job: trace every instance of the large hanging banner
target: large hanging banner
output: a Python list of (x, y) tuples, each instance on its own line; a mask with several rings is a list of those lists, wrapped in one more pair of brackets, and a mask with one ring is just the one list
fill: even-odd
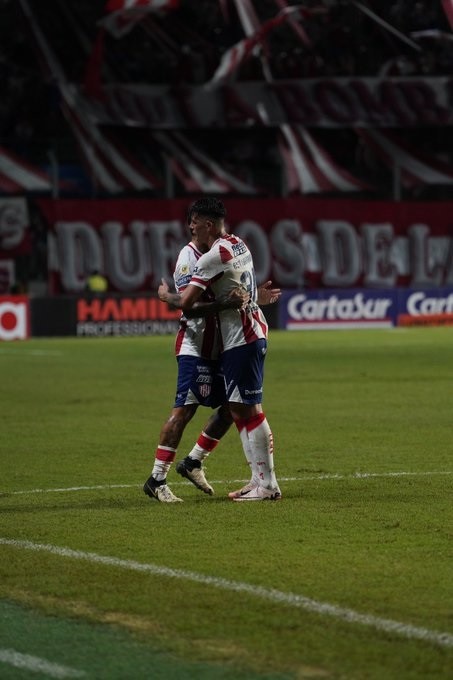
[[(453, 203), (405, 203), (291, 198), (287, 199), (226, 199), (228, 230), (244, 238), (253, 253), (258, 283), (270, 280), (282, 288), (368, 288), (379, 289), (397, 287), (428, 288), (453, 285)], [(40, 199), (38, 203), (47, 221), (49, 232), (49, 268), (51, 293), (80, 293), (85, 290), (87, 275), (96, 269), (107, 277), (110, 292), (155, 292), (163, 276), (170, 282), (179, 249), (190, 239), (186, 222), (188, 203), (184, 200), (135, 200), (83, 201)]]
[(87, 98), (83, 89), (71, 86), (76, 108), (88, 115), (94, 123), (169, 129), (192, 127), (202, 128), (223, 127), (278, 126), (286, 123), (322, 127), (335, 127), (354, 126), (389, 127), (449, 125), (453, 124), (452, 81), (450, 77), (434, 77), (426, 78), (414, 76), (408, 78), (327, 78), (288, 80), (277, 80), (270, 83), (258, 81), (229, 84), (218, 88), (206, 86), (179, 87), (136, 85), (113, 85), (102, 87), (102, 98)]

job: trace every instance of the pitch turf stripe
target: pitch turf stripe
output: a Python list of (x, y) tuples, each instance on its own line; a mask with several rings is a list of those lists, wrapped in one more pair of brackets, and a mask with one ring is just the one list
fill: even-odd
[(58, 556), (87, 561), (113, 567), (186, 581), (198, 583), (223, 590), (237, 592), (274, 603), (302, 609), (320, 615), (329, 616), (347, 623), (356, 624), (373, 628), (379, 631), (398, 635), (413, 640), (420, 640), (442, 647), (453, 648), (453, 634), (437, 631), (371, 615), (360, 613), (350, 609), (319, 601), (300, 595), (267, 588), (246, 583), (202, 574), (195, 572), (107, 556), (46, 544), (41, 544), (23, 540), (0, 538), (0, 545), (10, 546), (33, 551), (50, 553)]
[[(420, 476), (452, 475), (453, 471), (436, 471), (414, 472), (403, 472), (371, 473), (366, 473), (338, 474), (334, 473), (328, 474), (322, 474), (298, 477), (279, 477), (279, 482), (288, 482), (344, 479), (360, 479), (389, 477)], [(136, 488), (142, 486), (135, 484), (114, 484), (108, 485), (79, 486), (56, 488), (21, 490), (6, 492), (0, 492), (0, 496), (7, 495), (13, 495), (80, 491), (103, 490), (129, 488)], [(236, 479), (232, 480), (213, 480), (211, 484), (243, 484), (249, 481), (248, 479)], [(192, 483), (185, 481), (172, 481), (171, 486), (189, 485)]]
[(0, 663), (2, 663), (31, 672), (39, 673), (54, 678), (79, 678), (86, 676), (85, 672), (76, 670), (72, 668), (51, 662), (36, 656), (20, 653), (12, 649), (0, 649)]

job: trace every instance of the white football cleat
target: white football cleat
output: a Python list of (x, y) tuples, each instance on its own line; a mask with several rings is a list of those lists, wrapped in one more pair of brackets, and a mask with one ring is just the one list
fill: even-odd
[(177, 463), (176, 472), (190, 481), (200, 490), (209, 495), (213, 495), (214, 491), (213, 487), (208, 482), (205, 476), (202, 465), (200, 461), (191, 459), (189, 456)]
[(150, 498), (154, 498), (160, 502), (168, 503), (183, 502), (182, 499), (174, 495), (170, 488), (167, 484), (156, 484), (154, 478), (150, 477), (144, 485), (143, 489), (144, 493), (150, 497)]
[(170, 503), (179, 502), (183, 502), (182, 499), (174, 495), (169, 486), (167, 484), (156, 487), (155, 492), (155, 498), (161, 502)]
[(232, 498), (233, 501), (263, 501), (268, 500), (272, 501), (281, 500), (282, 496), (279, 488), (269, 489), (259, 485), (253, 485), (249, 484), (247, 491), (245, 486), (240, 492), (240, 495)]
[(239, 498), (244, 494), (248, 493), (253, 487), (257, 485), (257, 484), (253, 479), (240, 489), (235, 491), (233, 491), (228, 493), (228, 497), (231, 499)]

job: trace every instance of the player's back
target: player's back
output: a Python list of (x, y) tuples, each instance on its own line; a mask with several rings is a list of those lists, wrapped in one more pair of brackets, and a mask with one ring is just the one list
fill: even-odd
[[(225, 300), (234, 288), (243, 287), (250, 295), (250, 302), (245, 309), (240, 310), (232, 309), (223, 311), (219, 313), (221, 335), (224, 350), (267, 337), (267, 324), (264, 316), (256, 303), (257, 297), (257, 287), (252, 255), (245, 243), (239, 238), (231, 234), (220, 238), (213, 245), (206, 257), (211, 259), (214, 264), (210, 285), (217, 299)], [(217, 263), (217, 273), (215, 269), (215, 263)]]

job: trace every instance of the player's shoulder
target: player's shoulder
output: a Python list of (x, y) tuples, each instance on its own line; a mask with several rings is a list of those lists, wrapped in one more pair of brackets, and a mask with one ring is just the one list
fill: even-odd
[(247, 251), (247, 247), (242, 239), (233, 234), (225, 234), (216, 242), (217, 250), (223, 262), (241, 255)]
[(202, 253), (195, 247), (193, 243), (189, 243), (182, 248), (178, 256), (174, 273), (174, 279), (177, 289), (185, 288), (188, 284), (192, 275), (192, 273)]

